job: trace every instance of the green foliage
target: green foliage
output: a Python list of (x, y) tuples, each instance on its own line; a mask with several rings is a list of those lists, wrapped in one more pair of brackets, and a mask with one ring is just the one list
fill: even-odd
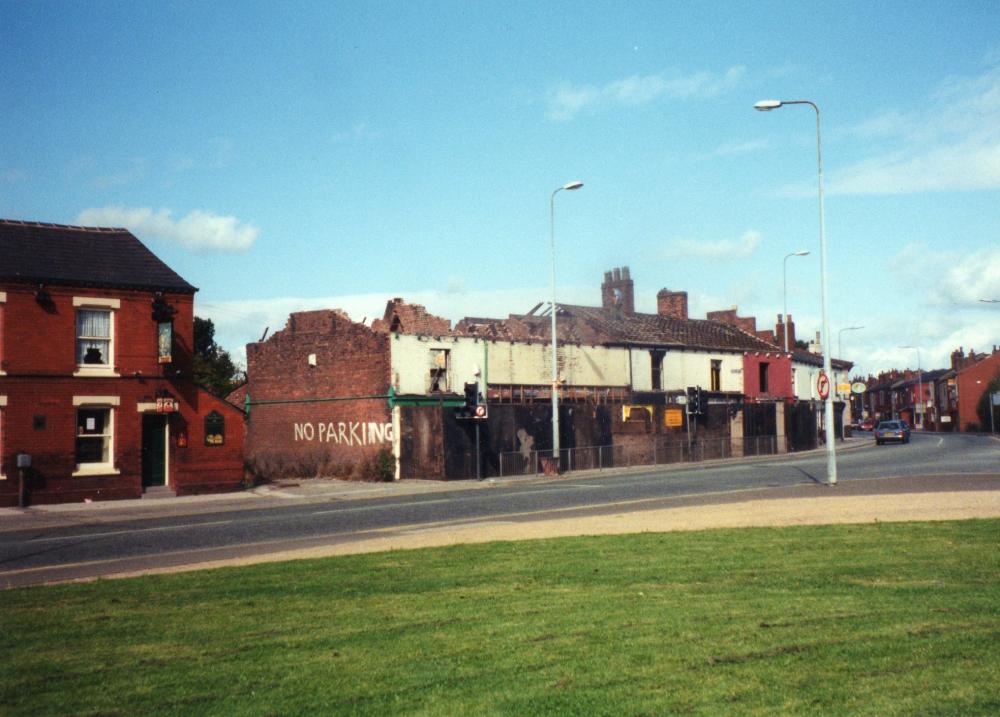
[(1000, 520), (953, 522), (731, 530), (498, 543), (364, 555), (6, 591), (0, 618), (0, 702), (4, 715), (288, 714), (555, 715), (730, 714), (749, 715), (1000, 714), (1000, 554), (996, 549)]
[(221, 397), (226, 395), (241, 383), (242, 372), (233, 362), (228, 352), (223, 349), (214, 340), (215, 329), (212, 320), (194, 316), (194, 373), (195, 381), (214, 394)]

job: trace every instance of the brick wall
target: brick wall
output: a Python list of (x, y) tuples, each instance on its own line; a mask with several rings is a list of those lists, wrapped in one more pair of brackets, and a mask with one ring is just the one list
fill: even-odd
[(343, 312), (324, 310), (291, 314), (284, 328), (266, 341), (247, 345), (248, 384), (251, 408), (247, 437), (248, 463), (261, 477), (270, 479), (284, 476), (335, 475), (347, 477), (381, 448), (392, 450), (391, 416), (386, 396), (390, 381), (390, 335), (351, 321)]
[[(192, 377), (193, 297), (189, 294), (168, 294), (164, 298), (175, 309), (172, 363), (158, 363), (156, 324), (152, 317), (153, 292), (67, 287), (45, 287), (49, 302), (37, 302), (33, 286), (7, 284), (0, 287), (4, 294), (4, 332), (0, 349), (5, 375), (0, 376), (0, 395), (6, 398), (0, 409), (0, 471), (7, 479), (0, 482), (0, 506), (17, 504), (17, 454), (31, 454), (33, 467), (26, 473), (32, 504), (141, 497), (143, 491), (142, 458), (143, 414), (154, 412), (157, 398), (168, 396), (177, 401), (179, 411), (168, 414), (167, 485), (179, 494), (239, 488), (243, 475), (243, 422), (241, 413), (196, 387)], [(118, 376), (96, 377), (72, 376), (78, 367), (76, 357), (76, 313), (73, 296), (119, 300), (119, 308), (114, 311), (114, 337), (111, 364)], [(113, 414), (112, 471), (99, 475), (77, 475), (76, 455), (77, 405), (82, 396), (106, 398)], [(204, 416), (214, 409), (225, 416), (226, 439), (221, 446), (204, 447)]]
[(990, 431), (990, 425), (981, 426), (981, 420), (977, 412), (977, 404), (991, 381), (1000, 374), (1000, 352), (995, 352), (982, 360), (958, 372), (956, 376), (958, 403), (958, 410), (959, 430), (966, 431), (971, 425), (979, 426), (979, 430)]
[(658, 292), (657, 297), (657, 311), (659, 315), (674, 318), (688, 320), (688, 295), (686, 291), (671, 291), (665, 288)]

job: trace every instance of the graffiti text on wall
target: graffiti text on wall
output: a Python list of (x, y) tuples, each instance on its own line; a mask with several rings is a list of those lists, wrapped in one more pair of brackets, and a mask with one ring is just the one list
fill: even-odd
[(392, 442), (392, 423), (366, 422), (342, 422), (316, 423), (307, 422), (294, 424), (294, 441), (301, 441), (333, 442), (345, 446), (362, 446), (388, 442)]

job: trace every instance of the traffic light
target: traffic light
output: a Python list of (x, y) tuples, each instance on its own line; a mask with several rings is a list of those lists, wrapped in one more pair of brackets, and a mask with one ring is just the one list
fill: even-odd
[(464, 384), (465, 406), (468, 409), (473, 409), (479, 402), (478, 383), (473, 382)]
[(687, 387), (687, 399), (688, 413), (697, 413), (697, 401), (698, 389), (695, 387)]
[(488, 416), (486, 403), (481, 401), (478, 383), (474, 382), (464, 383), (464, 396), (465, 400), (464, 405), (455, 409), (455, 417), (459, 419), (486, 419)]
[(704, 390), (699, 386), (697, 389), (697, 398), (696, 402), (697, 408), (697, 413), (702, 414), (707, 414), (708, 410), (708, 392)]

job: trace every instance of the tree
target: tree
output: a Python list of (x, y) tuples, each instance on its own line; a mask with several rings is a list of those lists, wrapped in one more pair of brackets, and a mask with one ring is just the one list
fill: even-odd
[(214, 338), (215, 328), (212, 320), (194, 316), (194, 373), (195, 381), (217, 396), (225, 396), (242, 382), (241, 371), (233, 362), (228, 352), (218, 345)]

